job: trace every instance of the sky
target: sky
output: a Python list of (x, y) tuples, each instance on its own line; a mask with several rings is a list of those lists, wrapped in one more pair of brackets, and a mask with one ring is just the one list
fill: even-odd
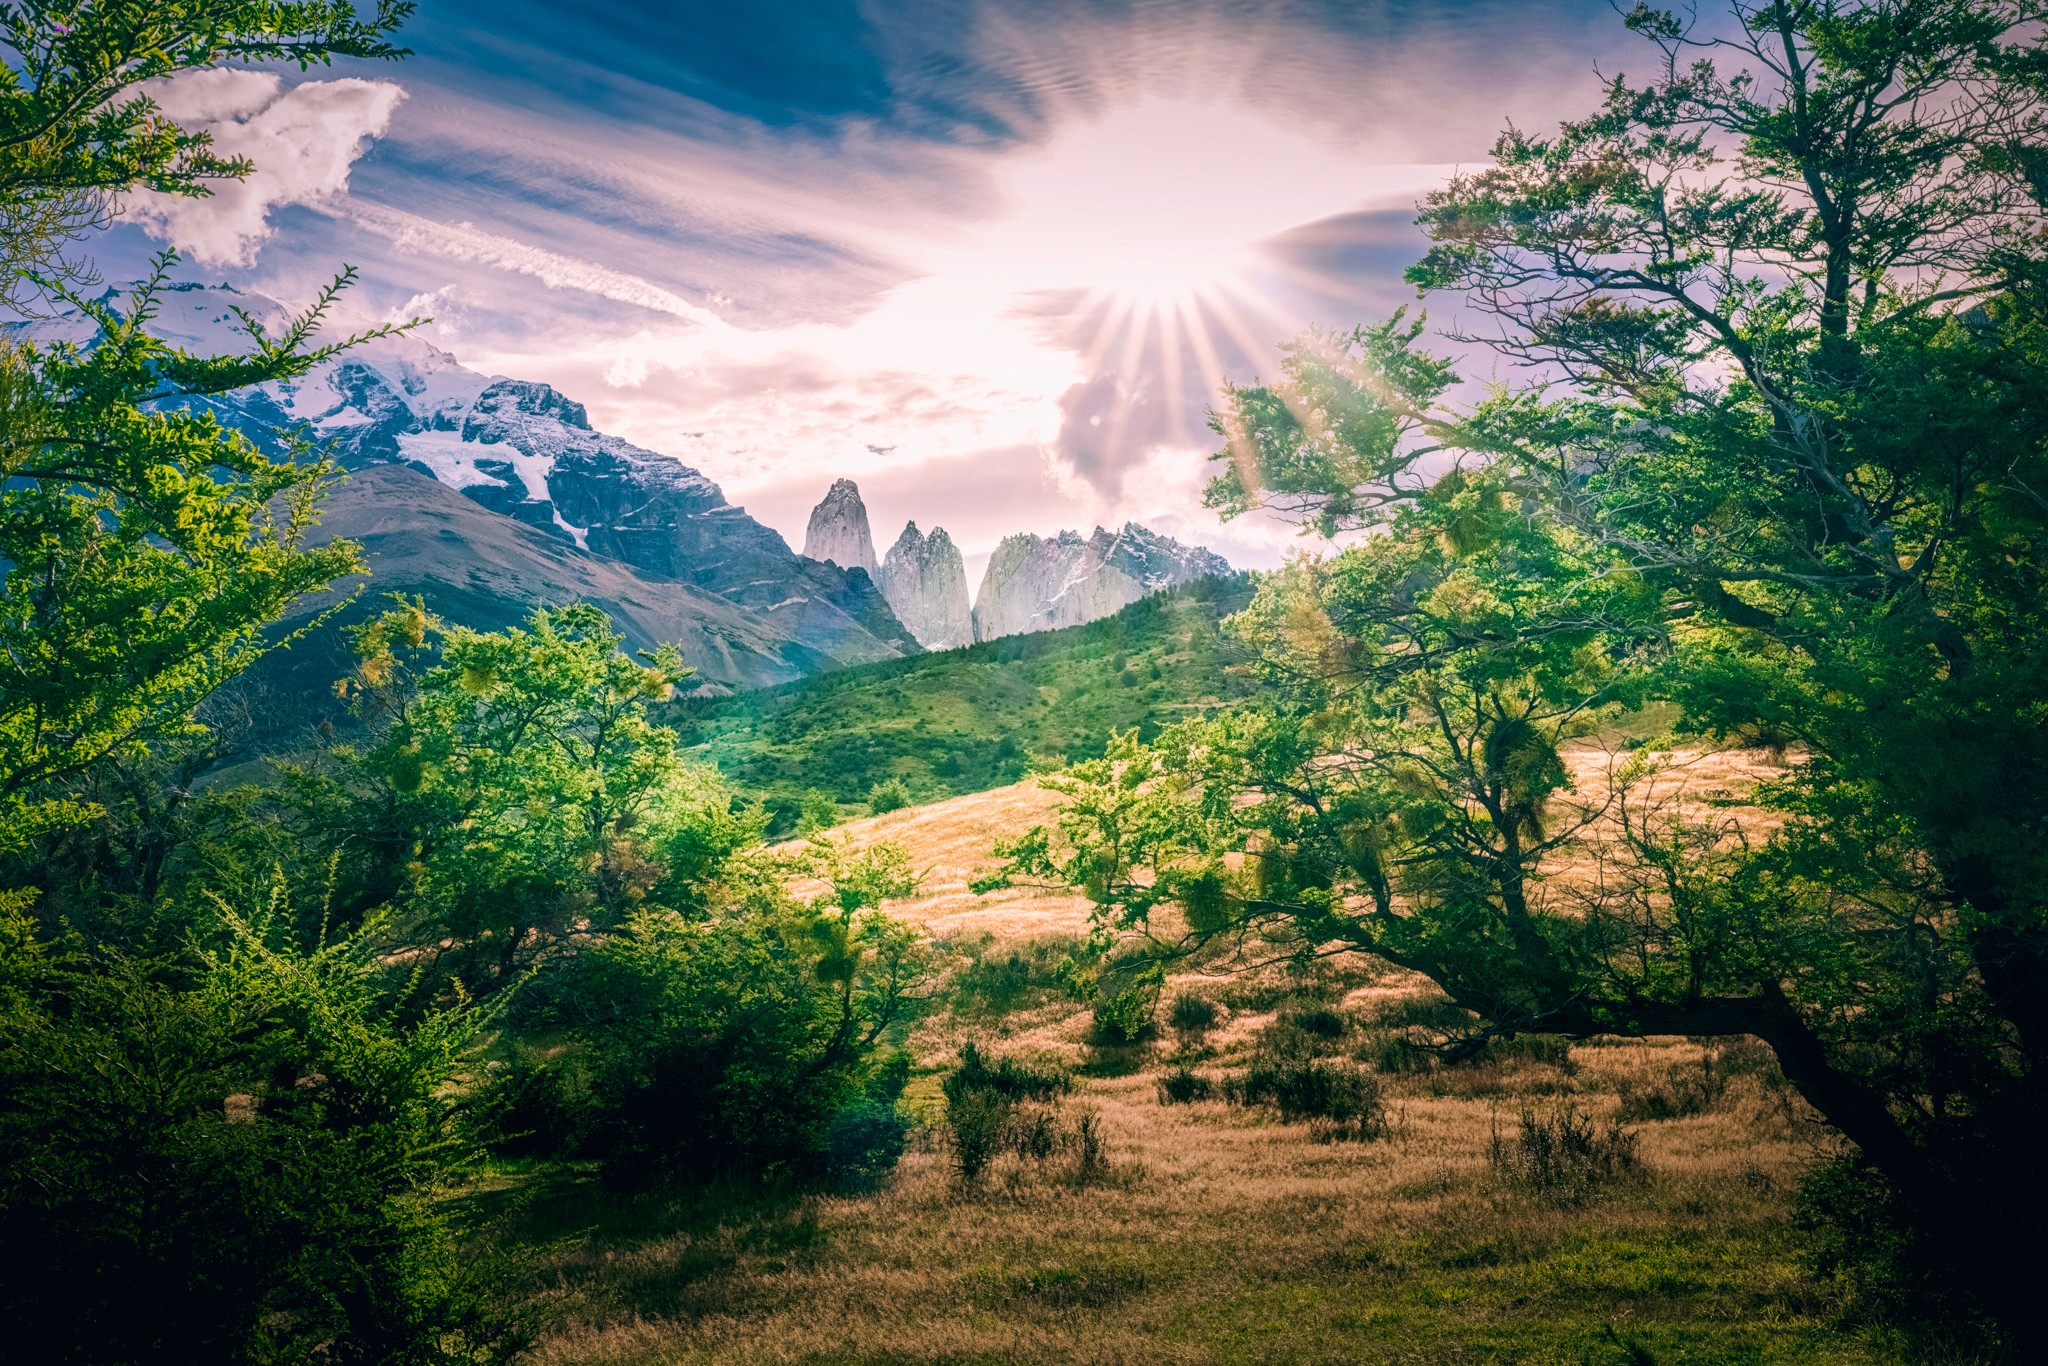
[(1400, 274), (1421, 252), (1414, 203), (1456, 168), (1479, 166), (1505, 123), (1540, 129), (1590, 108), (1605, 74), (1646, 66), (1646, 51), (1603, 0), (716, 0), (572, 7), (529, 0), (428, 0), (403, 34), (410, 58), (290, 72), (223, 70), (179, 77), (156, 93), (168, 111), (256, 161), (257, 174), (203, 201), (136, 196), (96, 253), (113, 279), (168, 243), (184, 254), (180, 275), (303, 301), (345, 262), (361, 272), (349, 305), (361, 319), (433, 318), (420, 333), (475, 370), (549, 382), (586, 405), (595, 426), (700, 469), (800, 549), (807, 512), (837, 476), (860, 483), (882, 549), (908, 520), (945, 527), (970, 556), (970, 581), (1002, 535), (1141, 521), (1253, 567), (1275, 564), (1299, 542), (1290, 528), (1256, 517), (1225, 525), (1199, 505), (1216, 441), (1204, 424), (1221, 382), (1274, 373), (1278, 344), (1309, 326), (1349, 327), (1416, 300)]

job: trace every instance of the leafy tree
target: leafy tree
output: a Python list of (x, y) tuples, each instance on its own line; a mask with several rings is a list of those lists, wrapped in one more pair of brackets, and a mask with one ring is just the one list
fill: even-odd
[(90, 265), (67, 255), (86, 230), (110, 218), (112, 196), (136, 186), (183, 196), (206, 196), (213, 180), (244, 178), (254, 167), (246, 158), (224, 158), (213, 151), (210, 133), (183, 128), (165, 116), (146, 88), (147, 82), (225, 63), (295, 62), (301, 69), (341, 56), (390, 59), (404, 54), (388, 40), (415, 6), (384, 0), (368, 19), (346, 0), (170, 0), (128, 0), (88, 5), (71, 0), (27, 0), (0, 8), (0, 40), (10, 57), (0, 80), (0, 304), (18, 308), (36, 303), (51, 284), (78, 286), (93, 278)]
[(414, 601), (380, 615), (357, 628), (362, 665), (342, 689), (357, 695), (379, 732), (368, 748), (337, 750), (338, 763), (295, 778), (317, 842), (343, 855), (345, 907), (355, 913), (388, 903), (411, 939), (451, 944), (460, 974), (476, 988), (500, 985), (573, 935), (618, 924), (648, 898), (684, 911), (700, 903), (695, 884), (717, 873), (730, 853), (759, 837), (759, 818), (732, 811), (723, 787), (683, 763), (672, 730), (652, 724), (646, 710), (689, 674), (673, 645), (631, 659), (609, 617), (592, 605), (536, 609), (526, 626), (492, 633), (445, 626)]
[(17, 911), (4, 921), (6, 1006), (0, 1013), (0, 1235), (17, 1251), (0, 1283), (14, 1350), (39, 1361), (138, 1362), (167, 1360), (444, 1362), (501, 1359), (520, 1344), (478, 1262), (458, 1255), (442, 1195), (472, 1153), (450, 1083), (467, 1063), (482, 1017), (461, 1002), (403, 1022), (390, 1018), (367, 944), (344, 940), (301, 953), (289, 948), (284, 907), (274, 900), (249, 920), (214, 905), (208, 941), (182, 954), (146, 957), (70, 942), (37, 947)]
[[(792, 867), (773, 861), (738, 881), (739, 902), (697, 921), (653, 907), (638, 913), (592, 953), (579, 999), (586, 1016), (578, 1026), (592, 1109), (584, 1149), (603, 1159), (609, 1179), (629, 1184), (733, 1175), (804, 1177), (819, 1174), (853, 1131), (878, 1129), (877, 1103), (890, 1110), (903, 1079), (878, 1086), (889, 1074), (875, 1061), (878, 1045), (923, 1002), (932, 974), (930, 955), (915, 932), (886, 918), (883, 902), (912, 893), (918, 882), (901, 847), (882, 845), (858, 854), (824, 843), (804, 852)], [(809, 900), (793, 902), (782, 888), (790, 873), (804, 873), (824, 888)]]
[[(1645, 6), (1627, 17), (1659, 53), (1653, 80), (1612, 80), (1602, 110), (1545, 138), (1510, 130), (1487, 169), (1456, 178), (1422, 208), (1433, 249), (1411, 275), (1499, 322), (1485, 343), (1539, 370), (1539, 382), (1457, 403), (1456, 375), (1406, 319), (1296, 342), (1278, 381), (1226, 393), (1216, 507), (1282, 507), (1322, 530), (1376, 533), (1343, 554), (1276, 575), (1238, 625), (1266, 694), (1239, 715), (1181, 727), (1075, 771), (1060, 834), (1042, 830), (1016, 846), (1013, 874), (1084, 886), (1109, 919), (1172, 944), (1284, 931), (1300, 949), (1357, 947), (1427, 973), (1473, 1016), (1465, 1050), (1496, 1034), (1754, 1034), (1773, 1046), (1788, 1078), (1867, 1163), (1924, 1270), (1963, 1290), (2021, 1353), (2041, 1348), (2029, 1270), (2009, 1254), (2048, 1213), (2048, 1179), (2036, 1157), (2048, 1036), (2044, 583), (2048, 533), (2043, 204), (2048, 192), (2041, 5), (2028, 0), (1777, 0), (1739, 4), (1712, 35)], [(1785, 746), (1793, 764), (1757, 794), (1765, 821), (1682, 799), (1643, 754), (1602, 754), (1589, 739), (1652, 701), (1667, 704), (1684, 734)]]
[(902, 809), (913, 804), (913, 798), (908, 787), (901, 778), (893, 777), (878, 782), (871, 787), (868, 794), (868, 802), (871, 812), (878, 815)]
[(366, 20), (345, 0), (74, 3), (30, 0), (0, 7), (0, 36), (9, 58), (0, 75), (0, 296), (16, 306), (54, 288), (96, 333), (90, 345), (0, 340), (0, 683), (0, 853), (85, 817), (90, 807), (63, 786), (90, 767), (190, 729), (192, 708), (265, 648), (261, 632), (295, 598), (359, 566), (346, 544), (308, 549), (303, 538), (332, 471), (318, 460), (272, 461), (206, 414), (183, 411), (180, 402), (304, 373), (346, 345), (310, 344), (347, 275), (274, 337), (245, 317), (250, 350), (239, 357), (193, 357), (148, 335), (169, 256), (124, 310), (67, 291), (91, 272), (65, 255), (81, 228), (103, 217), (111, 195), (140, 185), (172, 194), (205, 195), (209, 180), (247, 176), (251, 164), (211, 153), (210, 138), (164, 118), (143, 83), (228, 61), (322, 63), (334, 56), (397, 57), (387, 38), (412, 7), (387, 3)]

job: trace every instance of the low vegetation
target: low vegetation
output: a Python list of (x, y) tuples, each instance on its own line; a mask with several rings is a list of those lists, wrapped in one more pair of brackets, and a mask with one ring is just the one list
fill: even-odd
[(1244, 684), (1226, 671), (1239, 649), (1219, 631), (1219, 622), (1250, 600), (1250, 582), (1241, 577), (1202, 581), (1152, 596), (1094, 623), (848, 669), (737, 696), (677, 701), (664, 714), (696, 756), (714, 765), (739, 788), (762, 797), (777, 835), (820, 824), (820, 797), (853, 812), (875, 812), (1011, 784), (1031, 769), (1099, 755), (1117, 729), (1151, 734), (1167, 723), (1241, 695)]

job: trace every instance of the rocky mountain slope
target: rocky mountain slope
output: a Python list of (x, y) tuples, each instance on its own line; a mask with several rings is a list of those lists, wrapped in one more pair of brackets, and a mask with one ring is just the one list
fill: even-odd
[(976, 640), (1069, 626), (1101, 618), (1151, 593), (1199, 579), (1230, 573), (1228, 562), (1204, 548), (1188, 546), (1133, 522), (1113, 533), (1098, 527), (1089, 538), (1069, 530), (1049, 539), (1026, 533), (1005, 538), (999, 545), (985, 573), (971, 614)]
[[(740, 686), (919, 651), (869, 575), (794, 554), (778, 534), (728, 502), (717, 485), (694, 469), (593, 429), (583, 406), (545, 384), (476, 374), (428, 343), (403, 337), (379, 340), (342, 354), (296, 382), (263, 386), (208, 403), (221, 419), (275, 450), (280, 427), (304, 429), (360, 480), (328, 510), (328, 533), (345, 534), (362, 517), (379, 526), (389, 565), (405, 564), (414, 588), (433, 584), (458, 621), (517, 612), (532, 603), (600, 594), (637, 612), (645, 630), (701, 644), (703, 656), (685, 653), (707, 679)], [(176, 287), (164, 294), (154, 330), (197, 351), (240, 349), (235, 308), (274, 325), (285, 313), (274, 301), (222, 287)], [(453, 516), (448, 491), (491, 516)]]
[(813, 559), (833, 563), (845, 570), (862, 569), (873, 580), (880, 579), (867, 512), (853, 480), (842, 478), (835, 481), (823, 500), (812, 510), (807, 527), (803, 555)]
[(889, 551), (881, 567), (880, 582), (884, 596), (903, 623), (927, 650), (944, 650), (966, 645), (974, 640), (963, 558), (946, 531), (936, 527), (927, 536), (911, 521)]

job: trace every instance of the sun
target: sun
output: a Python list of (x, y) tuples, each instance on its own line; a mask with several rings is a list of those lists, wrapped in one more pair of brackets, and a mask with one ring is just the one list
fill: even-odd
[(1000, 186), (1011, 209), (993, 245), (1018, 292), (1061, 301), (1058, 312), (1086, 330), (1085, 373), (1149, 371), (1179, 390), (1197, 384), (1211, 397), (1225, 378), (1220, 354), (1258, 355), (1295, 329), (1274, 296), (1289, 283), (1289, 267), (1267, 247), (1282, 232), (1344, 212), (1386, 190), (1385, 172), (1338, 143), (1239, 103), (1150, 98), (1087, 116), (1069, 116), (1043, 147), (1009, 166)]

